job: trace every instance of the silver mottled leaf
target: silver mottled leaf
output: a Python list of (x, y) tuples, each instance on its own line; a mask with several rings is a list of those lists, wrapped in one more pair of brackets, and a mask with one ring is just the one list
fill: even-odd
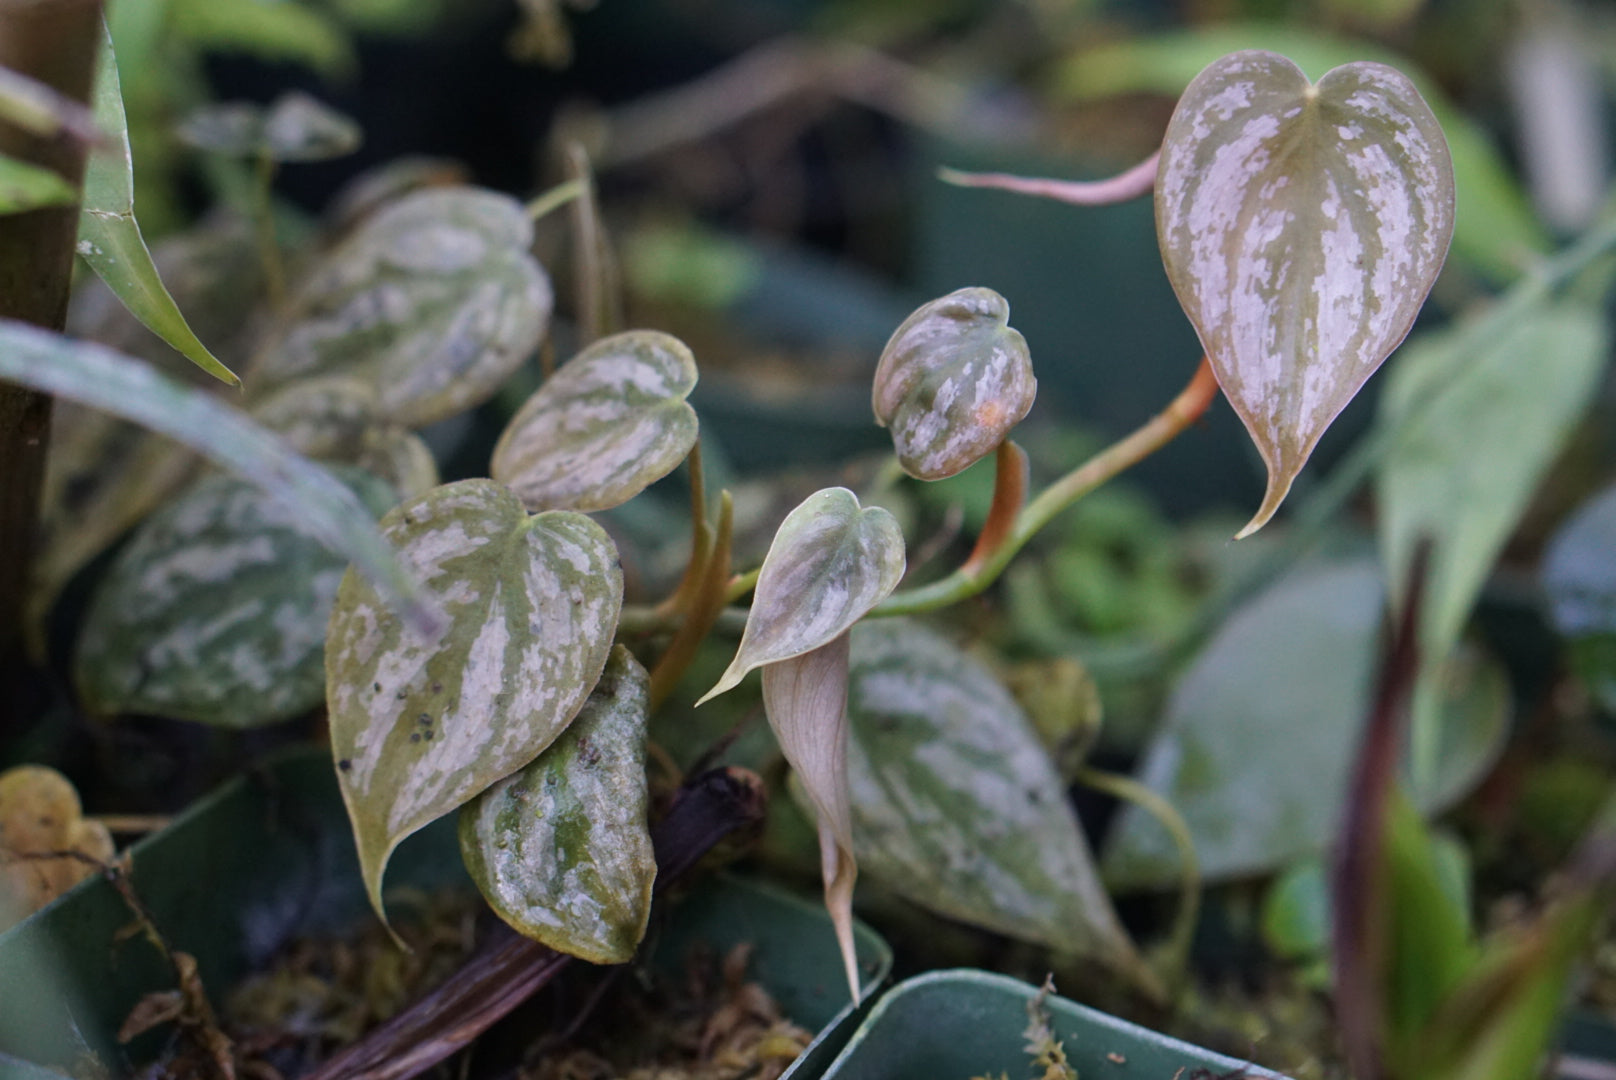
[(528, 252), (533, 229), (520, 203), (505, 196), (472, 188), (447, 188), (414, 193), (377, 212), (322, 260), (298, 290), (289, 311), (255, 361), (249, 381), (255, 394), (313, 374), (348, 374), (368, 381), (377, 390), (379, 418), (414, 428), (455, 415), (486, 400), (537, 346), (547, 328), (554, 297), (546, 274)]
[[(348, 560), (324, 546), (295, 513), (257, 487), (233, 476), (208, 476), (142, 523), (99, 583), (84, 621), (75, 662), (76, 681), (86, 705), (95, 712), (153, 714), (236, 728), (254, 727), (296, 716), (320, 704), (324, 686), (323, 644), (334, 597)], [(354, 468), (333, 469), (378, 517), (396, 500), (386, 484)]]
[(209, 104), (191, 111), (178, 126), (175, 134), (188, 145), (224, 155), (243, 158), (263, 158), (278, 162), (304, 162), (324, 160), (352, 153), (361, 143), (361, 131), (355, 121), (306, 93), (293, 91), (281, 95), (268, 106), (242, 101)]
[(567, 730), (529, 765), (489, 788), (460, 811), (459, 832), (464, 864), (496, 914), (519, 932), (559, 951), (599, 964), (624, 963), (632, 957), (645, 933), (656, 869), (647, 822), (648, 794), (644, 764), (649, 682), (647, 673), (624, 647), (616, 645), (593, 692)]
[(365, 381), (345, 375), (333, 375), (302, 380), (292, 383), (256, 402), (250, 411), (254, 419), (279, 435), (300, 453), (316, 459), (350, 461), (359, 454), (366, 431), (371, 427), (376, 407), (376, 390)]
[(902, 578), (906, 563), (903, 537), (895, 518), (882, 507), (861, 508), (855, 494), (844, 488), (828, 488), (814, 493), (788, 515), (778, 529), (761, 568), (748, 618), (737, 653), (718, 683), (700, 700), (704, 701), (735, 686), (754, 667), (804, 654), (837, 638), (890, 593)]
[(1242, 419), (1268, 466), (1269, 483), (1262, 505), (1241, 536), (1256, 530), (1272, 516), (1327, 426), (1406, 335), (1445, 259), (1454, 223), (1453, 171), (1442, 130), (1409, 79), (1390, 67), (1365, 61), (1336, 67), (1313, 86), (1293, 63), (1276, 54), (1256, 50), (1234, 53), (1210, 65), (1185, 89), (1164, 138), (1155, 194), (1158, 235), (1168, 276), (1203, 345), (1226, 397)]
[(848, 755), (855, 850), (867, 872), (914, 902), (942, 914), (1018, 938), (1078, 952), (1130, 968), (1139, 961), (1114, 912), (1060, 778), (1026, 715), (987, 667), (916, 623), (880, 618), (854, 627), (848, 708), (852, 735)]
[(363, 436), (355, 464), (370, 473), (387, 481), (403, 499), (411, 499), (423, 494), (440, 484), (437, 463), (429, 446), (418, 436), (404, 428), (396, 426), (381, 426), (368, 429)]
[(891, 430), (898, 458), (906, 472), (920, 479), (935, 480), (954, 475), (994, 450), (1032, 406), (1037, 391), (1028, 349), (1023, 336), (1008, 325), (1009, 306), (1002, 296), (988, 288), (963, 288), (917, 309), (893, 334), (882, 353), (873, 382), (872, 402), (877, 422)]
[(529, 517), (512, 493), (491, 480), (469, 480), (443, 486), (391, 511), (382, 521), (382, 532), (449, 615), (449, 631), (433, 641), (414, 634), (380, 602), (371, 586), (351, 573), (344, 578), (331, 620), (327, 646), (327, 696), (333, 749), (369, 896), (380, 915), (380, 883), (387, 860), (399, 841), (529, 763), (564, 730), (582, 706), (605, 664), (621, 606), (622, 576), (611, 539), (593, 520), (572, 512), (550, 512)]
[(697, 440), (698, 418), (685, 399), (697, 383), (697, 368), (689, 349), (676, 338), (658, 331), (628, 331), (599, 340), (562, 366), (515, 414), (498, 442), (492, 458), (491, 476), (509, 486), (529, 509), (604, 510), (621, 504), (674, 469)]

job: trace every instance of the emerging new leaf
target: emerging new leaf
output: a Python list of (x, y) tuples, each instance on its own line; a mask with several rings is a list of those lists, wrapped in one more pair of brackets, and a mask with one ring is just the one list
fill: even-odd
[(449, 629), (441, 639), (427, 640), (411, 632), (379, 599), (371, 586), (350, 571), (340, 586), (327, 640), (327, 693), (332, 745), (370, 899), (380, 915), (380, 877), (397, 842), (530, 762), (570, 724), (601, 675), (620, 613), (623, 583), (614, 545), (601, 527), (576, 512), (552, 512), (529, 517), (513, 494), (491, 480), (469, 480), (444, 486), (391, 511), (381, 522), (382, 533), (448, 613)]
[(856, 495), (843, 487), (819, 490), (792, 511), (780, 525), (760, 570), (753, 601), (737, 654), (717, 684), (697, 704), (735, 687), (752, 668), (804, 654), (836, 639), (897, 587), (905, 568), (905, 548), (900, 528), (890, 512), (880, 507), (860, 508)]
[(1009, 306), (1001, 295), (988, 288), (964, 288), (920, 307), (893, 333), (882, 354), (874, 379), (872, 402), (877, 423), (891, 429), (897, 456), (905, 471), (918, 479), (935, 480), (954, 475), (993, 451), (1030, 409), (1037, 391), (1029, 354), (1023, 335), (1007, 325)]
[(560, 368), (518, 411), (497, 443), (490, 475), (509, 486), (529, 509), (603, 510), (622, 504), (671, 471), (687, 455), (697, 438), (698, 418), (686, 399), (697, 382), (697, 367), (689, 348), (665, 332), (626, 331), (597, 341)]
[(460, 845), (467, 869), (497, 915), (516, 930), (555, 949), (602, 965), (629, 961), (645, 933), (656, 869), (647, 822), (648, 797), (644, 762), (649, 676), (624, 646), (615, 646), (596, 687), (569, 728), (528, 766), (490, 788), (460, 810)]
[(505, 196), (468, 187), (413, 193), (373, 215), (322, 261), (300, 289), (285, 320), (256, 360), (251, 379), (259, 392), (314, 374), (350, 374), (377, 388), (379, 418), (415, 428), (452, 416), (485, 401), (538, 344), (547, 328), (554, 297), (546, 274), (529, 253), (533, 229), (520, 203)]
[(1239, 535), (1246, 536), (1269, 521), (1326, 428), (1407, 333), (1445, 259), (1454, 224), (1454, 176), (1445, 139), (1433, 114), (1405, 75), (1383, 65), (1361, 61), (1334, 68), (1314, 86), (1290, 60), (1264, 51), (1243, 51), (1210, 64), (1184, 91), (1164, 138), (1155, 195), (1159, 242), (1170, 282), (1197, 332), (1225, 395), (1248, 429), (1269, 469), (1268, 487), (1262, 505)]

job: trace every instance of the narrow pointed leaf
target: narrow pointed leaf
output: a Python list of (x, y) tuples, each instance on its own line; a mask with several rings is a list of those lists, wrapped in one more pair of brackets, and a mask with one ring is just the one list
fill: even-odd
[(649, 676), (624, 646), (615, 646), (594, 691), (567, 730), (529, 765), (495, 784), (461, 809), (459, 821), (460, 844), (466, 868), (497, 915), (519, 932), (554, 949), (599, 964), (625, 963), (633, 956), (645, 932), (656, 868), (647, 821), (648, 795), (644, 762)]
[(1061, 780), (1026, 714), (986, 667), (922, 626), (896, 618), (866, 621), (854, 629), (849, 711), (852, 736), (848, 760), (855, 851), (869, 875), (930, 910), (1015, 937), (1104, 959), (1127, 970), (1139, 961), (1113, 910)]
[(422, 597), (416, 583), (381, 536), (371, 515), (355, 495), (325, 470), (294, 453), (281, 439), (225, 404), (163, 376), (148, 365), (87, 342), (76, 341), (18, 322), (0, 319), (0, 377), (111, 413), (171, 437), (265, 489), (291, 507), (321, 542), (347, 556), (401, 608), (404, 618), (424, 632), (439, 626), (440, 619), (432, 604)]
[(1008, 324), (1009, 306), (1002, 296), (988, 288), (964, 288), (922, 306), (900, 325), (883, 350), (873, 382), (872, 402), (877, 423), (891, 429), (897, 455), (906, 472), (920, 479), (935, 480), (954, 475), (993, 451), (1032, 407), (1037, 388), (1025, 339)]
[(380, 886), (386, 863), (397, 842), (530, 762), (570, 724), (598, 679), (608, 655), (621, 606), (622, 580), (614, 546), (604, 530), (582, 514), (554, 512), (529, 517), (513, 494), (490, 480), (467, 480), (439, 488), (388, 513), (381, 531), (449, 614), (448, 632), (430, 640), (414, 633), (380, 604), (372, 587), (351, 573), (342, 580), (327, 639), (327, 701), (338, 776), (352, 824), (368, 894), (381, 915)]
[(562, 366), (514, 415), (494, 451), (490, 475), (510, 487), (529, 509), (604, 510), (621, 504), (674, 469), (695, 443), (699, 422), (686, 399), (697, 383), (697, 367), (689, 349), (675, 337), (655, 331), (628, 331), (599, 340)]
[(717, 685), (700, 700), (705, 701), (734, 687), (752, 668), (806, 653), (837, 638), (897, 587), (905, 568), (905, 548), (900, 528), (891, 514), (881, 507), (860, 508), (856, 495), (844, 488), (828, 488), (811, 495), (787, 516), (777, 531), (761, 569), (738, 652)]
[(0, 214), (11, 214), (43, 207), (70, 204), (78, 198), (78, 190), (54, 171), (22, 161), (8, 155), (0, 154)]
[(239, 383), (237, 376), (211, 353), (194, 334), (159, 275), (135, 218), (131, 153), (126, 116), (110, 34), (103, 27), (103, 43), (98, 60), (94, 102), (97, 122), (111, 140), (111, 147), (92, 153), (86, 166), (77, 252), (139, 320), (201, 369), (232, 386)]
[(1214, 62), (1185, 89), (1164, 139), (1155, 195), (1159, 242), (1170, 282), (1198, 334), (1226, 397), (1243, 421), (1268, 467), (1269, 481), (1262, 505), (1240, 535), (1252, 533), (1272, 516), (1324, 431), (1407, 333), (1445, 259), (1454, 222), (1453, 172), (1442, 130), (1407, 77), (1384, 65), (1361, 62), (1336, 67), (1313, 86), (1292, 62), (1272, 53), (1245, 50)]
[(257, 393), (315, 374), (347, 374), (375, 386), (380, 419), (417, 428), (457, 414), (486, 400), (536, 347), (547, 329), (554, 296), (546, 274), (529, 252), (533, 229), (520, 203), (505, 196), (472, 188), (450, 188), (413, 193), (376, 213), (322, 260), (300, 287), (290, 309), (253, 364), (254, 389)]
[[(76, 682), (88, 708), (103, 715), (127, 712), (178, 718), (232, 728), (249, 728), (293, 717), (319, 705), (324, 693), (323, 642), (332, 604), (348, 559), (324, 546), (295, 513), (257, 487), (233, 476), (209, 476), (143, 523), (100, 581), (85, 617), (75, 661)], [(396, 500), (386, 484), (350, 466), (333, 470), (378, 517)]]

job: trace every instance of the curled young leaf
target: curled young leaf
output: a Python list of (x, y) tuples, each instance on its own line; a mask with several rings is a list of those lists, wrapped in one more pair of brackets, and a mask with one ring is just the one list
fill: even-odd
[(648, 795), (644, 764), (649, 676), (626, 648), (615, 646), (597, 685), (568, 729), (529, 765), (494, 785), (462, 808), (459, 823), (460, 848), (468, 871), (497, 915), (519, 932), (554, 949), (601, 965), (629, 961), (645, 934), (656, 868), (647, 821)]
[(784, 754), (800, 780), (816, 815), (827, 910), (831, 915), (853, 999), (858, 1000), (860, 994), (852, 927), (852, 894), (857, 872), (847, 774), (849, 634), (845, 631), (831, 641), (799, 655), (765, 665), (763, 672), (763, 694), (766, 713)]
[(1342, 65), (1312, 85), (1292, 62), (1273, 53), (1252, 50), (1232, 54), (1210, 65), (1185, 89), (1164, 138), (1154, 198), (1161, 251), (1172, 287), (1197, 331), (1225, 395), (1241, 418), (1269, 469), (1263, 504), (1239, 535), (1248, 535), (1270, 519), (1327, 427), (1407, 333), (1446, 257), (1454, 222), (1454, 175), (1442, 129), (1408, 78), (1391, 68), (1367, 61)]
[(347, 374), (368, 381), (377, 391), (379, 418), (410, 427), (423, 426), (475, 406), (491, 395), (539, 343), (548, 325), (554, 295), (546, 275), (528, 251), (533, 229), (520, 203), (505, 196), (469, 187), (416, 192), (375, 213), (322, 261), (299, 290), (286, 317), (255, 361), (252, 379), (257, 393), (315, 374)]
[(350, 814), (369, 898), (381, 915), (380, 880), (390, 853), (402, 839), (530, 762), (570, 724), (601, 675), (620, 613), (623, 582), (614, 546), (605, 531), (583, 514), (552, 512), (529, 517), (513, 494), (491, 480), (469, 480), (443, 486), (395, 509), (381, 521), (382, 532), (449, 615), (448, 631), (429, 641), (412, 632), (379, 600), (370, 584), (350, 572), (340, 586), (327, 637), (327, 700), (339, 782)]
[[(290, 508), (258, 487), (234, 476), (210, 475), (141, 524), (98, 585), (84, 621), (75, 662), (75, 678), (87, 707), (101, 714), (132, 712), (185, 719), (229, 728), (250, 728), (293, 717), (319, 704), (324, 683), (323, 644), (334, 597), (348, 561), (327, 547)], [(396, 500), (387, 484), (348, 466), (332, 470), (378, 517)]]
[(880, 507), (860, 508), (856, 495), (844, 488), (828, 488), (814, 493), (788, 515), (777, 531), (758, 576), (753, 602), (737, 653), (718, 683), (697, 704), (733, 688), (753, 668), (807, 653), (839, 637), (897, 586), (905, 569), (905, 548), (900, 528), (891, 513)]
[(905, 471), (918, 479), (935, 480), (953, 476), (994, 450), (1031, 408), (1037, 389), (1024, 337), (1008, 325), (1008, 303), (990, 288), (964, 288), (920, 307), (894, 332), (882, 353), (874, 379), (872, 402), (877, 423), (891, 429), (897, 456)]
[(677, 339), (660, 331), (627, 331), (599, 340), (562, 366), (519, 409), (500, 438), (493, 455), (490, 475), (509, 486), (530, 510), (555, 509), (594, 511), (618, 506), (673, 470), (695, 444), (699, 422), (686, 399), (697, 383), (696, 363), (689, 349)]

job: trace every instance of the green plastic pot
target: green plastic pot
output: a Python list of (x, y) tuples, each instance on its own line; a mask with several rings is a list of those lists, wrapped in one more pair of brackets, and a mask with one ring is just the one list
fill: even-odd
[[(176, 949), (191, 953), (213, 997), (266, 960), (282, 942), (298, 934), (336, 934), (370, 916), (329, 755), (322, 751), (299, 751), (239, 777), (199, 802), (167, 828), (130, 848), (131, 880), (154, 923)], [(118, 1046), (115, 1033), (135, 1003), (150, 992), (173, 989), (172, 973), (149, 942), (126, 934), (131, 912), (110, 882), (95, 877), (0, 936), (0, 1080), (47, 1080), (87, 1050), (110, 1063), (154, 1057), (159, 1044), (155, 1035), (129, 1049)], [(796, 1080), (813, 1080), (846, 1041), (859, 1016), (850, 1004), (831, 925), (821, 906), (762, 884), (728, 876), (708, 882), (677, 901), (660, 933), (653, 962), (674, 969), (698, 941), (720, 952), (745, 941), (753, 944), (752, 973), (796, 1023), (819, 1034), (788, 1074)], [(404, 842), (389, 865), (387, 888), (472, 886), (462, 867), (452, 816)], [(868, 1001), (890, 970), (891, 952), (881, 937), (860, 924), (855, 935)]]
[[(884, 995), (825, 1073), (825, 1080), (965, 1080), (971, 1077), (1028, 1076), (1030, 1060), (1022, 1035), (1028, 1024), (1027, 1006), (1037, 988), (1008, 977), (972, 969), (929, 973), (906, 980)], [(1052, 1028), (1081, 1080), (1172, 1080), (1181, 1073), (1188, 1078), (1202, 1069), (1214, 1077), (1283, 1078), (1278, 1074), (1154, 1032), (1052, 994), (1044, 1002)]]

